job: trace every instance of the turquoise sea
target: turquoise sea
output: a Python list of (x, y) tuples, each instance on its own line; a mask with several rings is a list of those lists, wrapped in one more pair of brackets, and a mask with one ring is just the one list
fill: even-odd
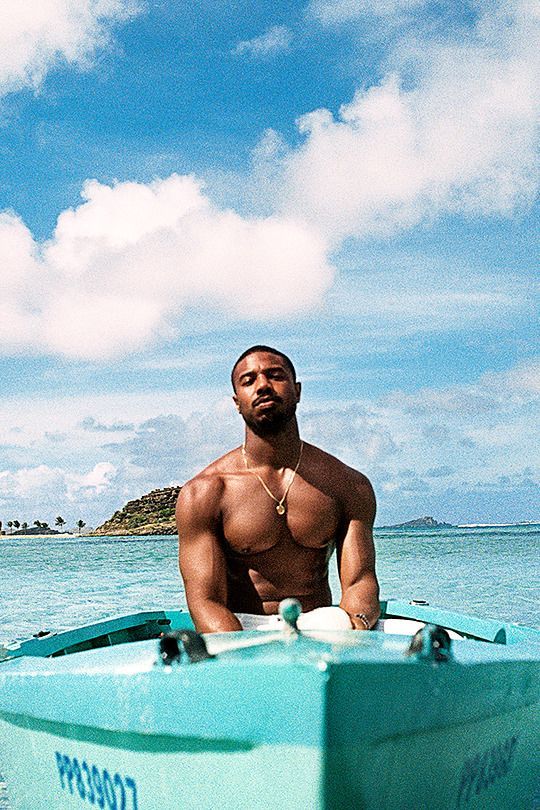
[[(177, 546), (174, 537), (120, 538), (12, 538), (0, 537), (0, 642), (27, 637), (42, 629), (58, 631), (113, 615), (163, 607), (186, 606), (177, 566)], [(438, 530), (376, 530), (377, 568), (383, 598), (425, 599), (431, 604), (472, 614), (540, 627), (540, 525)], [(9, 787), (0, 782), (0, 809), (9, 809)], [(335, 601), (339, 600), (339, 585), (334, 565), (331, 578)]]

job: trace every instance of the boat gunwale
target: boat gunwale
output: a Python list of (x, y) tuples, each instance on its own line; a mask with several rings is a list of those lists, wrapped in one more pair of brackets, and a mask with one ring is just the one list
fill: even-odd
[[(191, 617), (185, 609), (162, 609), (117, 615), (84, 625), (39, 637), (34, 637), (18, 642), (0, 645), (0, 664), (21, 657), (49, 658), (137, 641), (156, 639), (166, 630), (193, 629)], [(525, 642), (540, 643), (540, 629), (477, 617), (423, 604), (417, 604), (396, 599), (381, 600), (381, 619), (403, 619), (434, 624), (456, 631), (466, 639), (496, 644), (507, 645)]]

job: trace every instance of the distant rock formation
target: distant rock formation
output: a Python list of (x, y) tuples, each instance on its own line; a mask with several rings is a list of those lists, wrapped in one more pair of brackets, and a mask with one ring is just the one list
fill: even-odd
[(176, 486), (154, 490), (138, 499), (130, 501), (103, 524), (89, 534), (95, 536), (158, 535), (172, 535), (176, 533), (175, 514), (176, 501), (181, 487)]
[(425, 528), (455, 528), (455, 526), (451, 524), (436, 521), (433, 517), (429, 516), (418, 518), (404, 523), (379, 527), (383, 529), (413, 529), (418, 528), (420, 529)]

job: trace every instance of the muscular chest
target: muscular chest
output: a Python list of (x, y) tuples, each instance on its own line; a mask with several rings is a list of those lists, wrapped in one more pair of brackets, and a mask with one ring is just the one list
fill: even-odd
[[(237, 480), (228, 488), (223, 509), (223, 531), (225, 540), (232, 549), (242, 554), (258, 553), (269, 549), (280, 543), (290, 544), (311, 549), (322, 549), (332, 543), (338, 531), (340, 520), (340, 509), (337, 501), (332, 495), (308, 483), (297, 475), (285, 501), (286, 513), (280, 516), (276, 510), (277, 504), (265, 491), (257, 479), (250, 475)], [(273, 482), (275, 495), (279, 498), (283, 491), (278, 482)]]

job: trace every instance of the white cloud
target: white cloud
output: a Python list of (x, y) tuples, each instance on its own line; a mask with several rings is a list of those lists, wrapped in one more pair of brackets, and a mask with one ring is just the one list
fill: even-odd
[[(112, 439), (110, 427), (120, 423), (140, 424), (154, 417), (157, 412), (176, 414), (186, 417), (195, 409), (206, 409), (210, 395), (207, 388), (153, 392), (123, 391), (115, 394), (86, 392), (71, 396), (62, 393), (60, 384), (53, 397), (42, 394), (31, 397), (14, 393), (9, 397), (5, 394), (0, 405), (0, 444), (28, 449), (30, 454), (27, 465), (37, 452), (44, 453), (39, 446), (44, 432), (67, 433), (71, 436), (73, 445), (85, 454), (103, 441), (103, 435), (96, 431), (88, 430), (88, 425), (108, 426), (108, 439)], [(76, 463), (71, 449), (69, 458)]]
[[(327, 252), (348, 236), (384, 235), (445, 213), (506, 214), (531, 200), (537, 190), (538, 30), (540, 18), (530, 3), (509, 0), (496, 6), (484, 5), (477, 24), (461, 41), (419, 35), (395, 46), (388, 60), (392, 70), (379, 85), (360, 91), (335, 117), (326, 109), (304, 115), (298, 124), (306, 139), (298, 148), (288, 150), (277, 133), (267, 130), (254, 157), (253, 175), (244, 185), (267, 199), (266, 216), (245, 216), (211, 203), (194, 177), (175, 175), (149, 183), (84, 184), (82, 205), (61, 213), (52, 240), (39, 244), (16, 214), (0, 214), (0, 263), (5, 291), (0, 302), (0, 352), (54, 353), (71, 358), (100, 359), (123, 355), (180, 335), (187, 311), (205, 310), (213, 323), (233, 317), (245, 321), (290, 316), (319, 304), (334, 279)], [(411, 313), (442, 312), (471, 323), (481, 313), (504, 313), (524, 300), (522, 292), (502, 283), (487, 289), (472, 285), (454, 290), (433, 286), (433, 274), (428, 285), (419, 290), (401, 285), (398, 296), (387, 282), (383, 308), (388, 319), (409, 321), (408, 331), (423, 327)], [(350, 297), (368, 313), (379, 309), (383, 282)], [(129, 8), (111, 0), (82, 6), (102, 15)], [(382, 5), (389, 12), (411, 6), (397, 1)], [(451, 319), (431, 317), (431, 323), (451, 323)], [(348, 304), (342, 297), (336, 309)]]
[(346, 237), (388, 233), (449, 212), (465, 214), (507, 214), (532, 201), (538, 189), (538, 115), (540, 86), (537, 80), (540, 63), (540, 13), (533, 3), (512, 1), (485, 6), (474, 29), (457, 41), (441, 34), (411, 36), (395, 46), (387, 61), (390, 68), (381, 84), (358, 91), (352, 101), (342, 107), (337, 118), (327, 109), (313, 111), (298, 120), (306, 141), (284, 160), (283, 211), (303, 211), (305, 219), (338, 242)]
[(416, 413), (429, 413), (436, 412), (440, 415), (455, 415), (460, 418), (468, 418), (472, 416), (495, 414), (499, 418), (504, 414), (505, 419), (513, 417), (521, 409), (531, 404), (538, 405), (540, 401), (540, 360), (532, 359), (506, 371), (484, 373), (475, 384), (454, 385), (444, 389), (422, 389), (414, 394), (404, 395), (400, 393), (389, 395), (389, 401), (399, 401), (400, 405)]
[(510, 320), (534, 307), (535, 288), (528, 279), (509, 271), (504, 274), (481, 273), (464, 264), (434, 257), (400, 255), (396, 258), (389, 252), (382, 267), (377, 266), (381, 258), (359, 258), (357, 272), (342, 276), (327, 296), (327, 311), (331, 317), (344, 317), (354, 324), (357, 332), (379, 340), (417, 334), (484, 329), (487, 318), (492, 328), (505, 327)]
[(80, 426), (83, 430), (88, 431), (102, 433), (114, 433), (118, 432), (123, 433), (133, 431), (134, 425), (130, 423), (115, 422), (111, 424), (103, 424), (97, 421), (92, 417), (89, 416), (80, 421)]
[(288, 315), (317, 304), (332, 281), (333, 272), (327, 261), (325, 241), (307, 225), (289, 217), (244, 218), (232, 211), (214, 208), (193, 177), (175, 175), (147, 184), (128, 182), (107, 186), (91, 180), (83, 188), (83, 205), (61, 213), (52, 240), (42, 245), (36, 244), (20, 219), (6, 213), (0, 223), (0, 252), (8, 285), (1, 305), (5, 310), (5, 319), (0, 319), (4, 352), (22, 347), (79, 358), (103, 358), (138, 350), (157, 337), (170, 336), (176, 330), (184, 308), (202, 303), (226, 315), (248, 320)]
[(96, 49), (108, 45), (112, 25), (125, 21), (139, 12), (142, 4), (136, 0), (40, 0), (34, 3), (27, 0), (2, 0), (2, 25), (0, 29), (0, 95), (27, 87), (39, 88), (47, 72), (59, 64), (68, 63), (83, 67), (87, 66)]
[(0, 298), (0, 345), (4, 350), (10, 351), (29, 346), (36, 340), (40, 340), (40, 321), (38, 310), (42, 289), (40, 281), (37, 248), (28, 229), (16, 216), (6, 213), (0, 215), (0, 263), (2, 282), (2, 294)]
[[(535, 437), (538, 418), (540, 362), (531, 361), (503, 372), (485, 374), (472, 383), (407, 393), (402, 391), (335, 404), (313, 402), (307, 385), (299, 413), (301, 435), (371, 477), (380, 501), (382, 522), (407, 515), (431, 514), (437, 502), (440, 517), (464, 522), (491, 518), (500, 520), (539, 517), (537, 510), (540, 461)], [(20, 469), (0, 471), (0, 519), (53, 519), (60, 511), (97, 524), (128, 500), (160, 486), (184, 482), (213, 459), (240, 444), (243, 426), (229, 398), (205, 392), (182, 403), (174, 392), (155, 392), (146, 397), (80, 398), (71, 406), (68, 398), (37, 402), (24, 408), (4, 402), (6, 426), (21, 423), (21, 432), (4, 432), (19, 447)], [(112, 425), (121, 413), (123, 419), (135, 423), (130, 431), (108, 431), (84, 430), (80, 423), (82, 413), (91, 425)], [(49, 441), (52, 429), (62, 432), (65, 441)], [(31, 463), (36, 457), (44, 461), (39, 466)], [(76, 446), (76, 457), (69, 449)]]
[(0, 498), (19, 498), (23, 500), (34, 497), (41, 498), (51, 497), (71, 500), (82, 495), (88, 497), (100, 495), (107, 489), (118, 472), (115, 466), (109, 462), (99, 462), (88, 472), (79, 474), (57, 467), (53, 467), (43, 464), (33, 467), (27, 467), (14, 471), (0, 471)]
[(238, 54), (248, 54), (252, 56), (264, 58), (289, 49), (292, 41), (292, 32), (285, 26), (273, 26), (263, 34), (252, 39), (239, 42), (234, 48), (233, 53)]
[[(51, 526), (59, 513), (67, 516), (68, 522), (78, 520), (82, 515), (88, 524), (89, 516), (109, 517), (123, 499), (122, 490), (130, 471), (119, 471), (112, 463), (104, 461), (96, 464), (85, 471), (75, 472), (63, 466), (46, 464), (23, 467), (17, 470), (0, 470), (0, 518), (5, 525), (9, 519), (18, 519), (32, 524), (35, 519), (48, 521)], [(84, 455), (84, 451), (78, 455)]]
[(0, 471), (0, 496), (7, 497), (23, 498), (42, 495), (52, 492), (58, 493), (62, 488), (64, 477), (61, 470), (52, 468), (42, 464), (32, 468), (24, 468), (14, 472)]
[(531, 361), (508, 371), (503, 374), (490, 372), (483, 375), (483, 379), (486, 384), (495, 389), (500, 391), (502, 382), (502, 391), (505, 393), (509, 392), (513, 396), (518, 396), (522, 397), (526, 400), (533, 399), (537, 399), (540, 394), (540, 362), (535, 362)]
[(110, 487), (111, 483), (116, 476), (118, 472), (117, 468), (109, 462), (99, 462), (87, 474), (79, 475), (69, 474), (67, 477), (67, 496), (71, 501), (82, 493), (88, 497), (92, 497), (103, 494), (104, 491)]
[(387, 17), (399, 15), (415, 10), (427, 4), (428, 0), (378, 0), (374, 2), (370, 0), (311, 0), (308, 6), (307, 14), (313, 17), (323, 24), (339, 24), (367, 16)]

